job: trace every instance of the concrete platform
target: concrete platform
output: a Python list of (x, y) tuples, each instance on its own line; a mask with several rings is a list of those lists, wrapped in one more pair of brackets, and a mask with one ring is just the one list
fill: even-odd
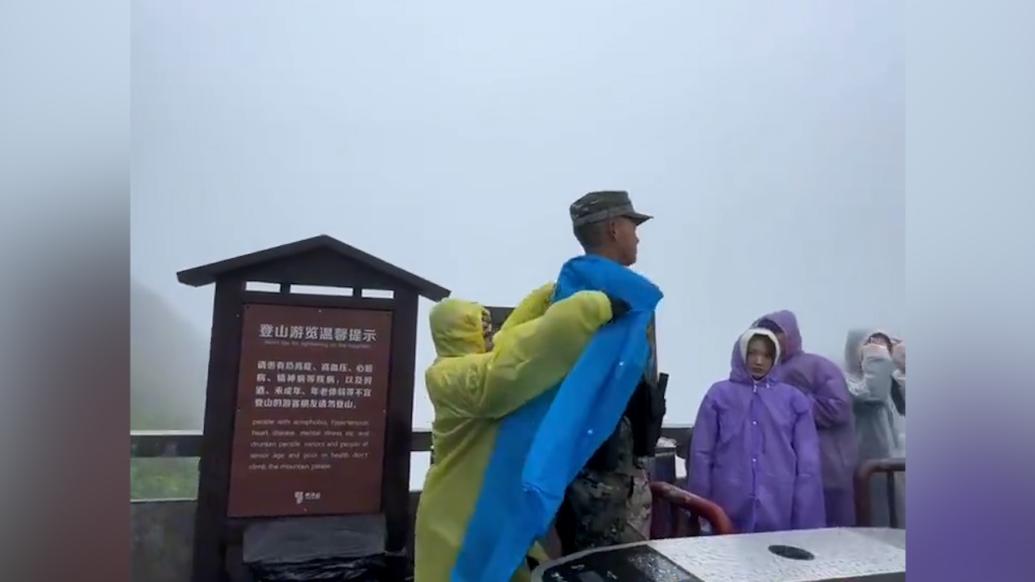
[(905, 531), (882, 528), (838, 528), (659, 540), (584, 552), (540, 566), (533, 574), (533, 581), (562, 582), (634, 581), (655, 582), (806, 582), (845, 579), (875, 581), (905, 580)]

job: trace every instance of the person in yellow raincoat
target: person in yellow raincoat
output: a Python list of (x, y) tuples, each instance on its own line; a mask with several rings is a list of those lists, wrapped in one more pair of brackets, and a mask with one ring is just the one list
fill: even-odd
[[(550, 305), (555, 286), (549, 283), (533, 292), (519, 304), (493, 337), (487, 311), (480, 304), (456, 299), (443, 300), (430, 313), (430, 326), (438, 357), (426, 372), (425, 382), (435, 413), (432, 431), (434, 462), (427, 474), (418, 509), (415, 539), (415, 582), (449, 582), (469, 521), (474, 511), (500, 423), (508, 415), (556, 385), (566, 376), (595, 332), (622, 309), (601, 292), (584, 291)], [(529, 571), (523, 564), (513, 575), (512, 580), (529, 580)], [(542, 561), (546, 555), (538, 545), (530, 549), (530, 556)]]

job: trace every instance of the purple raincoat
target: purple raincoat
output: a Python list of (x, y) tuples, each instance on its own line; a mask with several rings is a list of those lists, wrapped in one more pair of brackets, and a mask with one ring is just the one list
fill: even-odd
[(759, 320), (772, 322), (786, 336), (781, 365), (775, 371), (776, 378), (800, 389), (813, 402), (813, 414), (819, 434), (827, 523), (831, 527), (856, 526), (854, 503), (854, 475), (857, 459), (852, 397), (848, 389), (843, 373), (837, 365), (824, 357), (802, 351), (801, 335), (794, 312), (784, 310), (766, 315)]
[(729, 380), (716, 383), (709, 390), (699, 408), (687, 463), (689, 491), (718, 503), (731, 519), (738, 533), (817, 528), (824, 527), (825, 520), (818, 438), (809, 400), (798, 389), (771, 379), (772, 373), (761, 380), (754, 380), (746, 368), (745, 355), (747, 339), (758, 333), (773, 335), (763, 330), (751, 330), (734, 347)]

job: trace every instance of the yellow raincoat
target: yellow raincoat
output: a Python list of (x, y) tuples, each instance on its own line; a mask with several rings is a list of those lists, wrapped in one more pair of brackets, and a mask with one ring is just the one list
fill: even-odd
[[(483, 308), (475, 303), (452, 299), (443, 300), (431, 311), (430, 326), (438, 357), (425, 373), (426, 386), (435, 411), (432, 433), (435, 460), (426, 477), (417, 514), (415, 545), (415, 582), (449, 582), (493, 450), (498, 427), (504, 417), (559, 383), (566, 376), (597, 329), (612, 318), (609, 299), (602, 292), (584, 291), (550, 306), (554, 286), (549, 284), (533, 292), (519, 304), (493, 339), (493, 349), (487, 352), (481, 324)], [(529, 580), (529, 570), (523, 565), (514, 575), (512, 580)], [(533, 550), (534, 557), (545, 558), (540, 547)]]

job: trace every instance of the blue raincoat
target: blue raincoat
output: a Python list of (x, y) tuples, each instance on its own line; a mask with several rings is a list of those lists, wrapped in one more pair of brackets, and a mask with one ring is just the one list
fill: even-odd
[(572, 479), (615, 428), (645, 370), (649, 352), (647, 329), (662, 294), (653, 282), (607, 258), (589, 255), (570, 259), (562, 268), (556, 286), (554, 300), (564, 299), (581, 290), (598, 290), (630, 304), (630, 312), (598, 331), (558, 389), (547, 392), (507, 417), (499, 430), (474, 513), (471, 517), (452, 577), (454, 581), (471, 582), (508, 581), (535, 540), (545, 535)]

